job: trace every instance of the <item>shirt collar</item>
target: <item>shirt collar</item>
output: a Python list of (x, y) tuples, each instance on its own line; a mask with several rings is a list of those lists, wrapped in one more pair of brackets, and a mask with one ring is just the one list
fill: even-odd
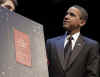
[(78, 32), (72, 35), (72, 36), (74, 40), (77, 40), (80, 34), (80, 32)]
[[(78, 32), (72, 35), (74, 41), (75, 39), (75, 42), (78, 38), (80, 34), (80, 32)], [(67, 37), (68, 36), (68, 32), (66, 32)]]

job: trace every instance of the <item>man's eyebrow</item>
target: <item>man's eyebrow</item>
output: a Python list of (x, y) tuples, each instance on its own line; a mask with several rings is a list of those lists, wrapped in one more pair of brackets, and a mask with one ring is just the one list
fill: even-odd
[(69, 14), (73, 16), (76, 16), (75, 13), (71, 12), (68, 12), (68, 11), (64, 14)]
[(70, 12), (71, 17), (72, 16), (76, 16), (75, 13)]

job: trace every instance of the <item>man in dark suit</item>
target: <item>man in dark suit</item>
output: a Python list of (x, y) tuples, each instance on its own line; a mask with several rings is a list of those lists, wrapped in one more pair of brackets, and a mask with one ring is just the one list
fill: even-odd
[[(47, 40), (47, 49), (48, 65), (49, 73), (50, 77), (98, 77), (98, 71), (99, 57), (98, 50), (99, 52), (99, 47), (98, 42), (95, 41), (89, 38), (85, 37), (80, 34), (80, 29), (85, 25), (88, 18), (88, 14), (86, 10), (82, 7), (78, 5), (74, 5), (69, 8), (64, 18), (63, 27), (66, 29), (66, 33), (62, 36), (60, 36), (50, 39)], [(70, 40), (70, 44), (69, 42)]]

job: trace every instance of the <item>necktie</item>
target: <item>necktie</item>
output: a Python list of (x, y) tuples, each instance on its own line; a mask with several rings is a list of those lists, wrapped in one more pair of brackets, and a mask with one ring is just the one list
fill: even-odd
[(72, 51), (72, 39), (74, 38), (70, 37), (69, 36), (68, 41), (64, 49), (64, 68), (65, 70), (68, 66), (70, 59)]
[(72, 39), (74, 39), (70, 36), (66, 39), (68, 39), (68, 41), (64, 49), (64, 57), (66, 57), (66, 54), (69, 52), (67, 51), (71, 52), (72, 48)]

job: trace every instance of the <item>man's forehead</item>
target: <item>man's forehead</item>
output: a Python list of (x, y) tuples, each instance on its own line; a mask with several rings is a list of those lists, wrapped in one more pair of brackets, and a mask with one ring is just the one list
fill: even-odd
[(67, 11), (67, 12), (71, 12), (79, 14), (81, 14), (80, 10), (78, 8), (74, 7), (70, 7)]
[(77, 8), (75, 7), (71, 7), (67, 10), (70, 11), (74, 11), (79, 12), (81, 11)]

